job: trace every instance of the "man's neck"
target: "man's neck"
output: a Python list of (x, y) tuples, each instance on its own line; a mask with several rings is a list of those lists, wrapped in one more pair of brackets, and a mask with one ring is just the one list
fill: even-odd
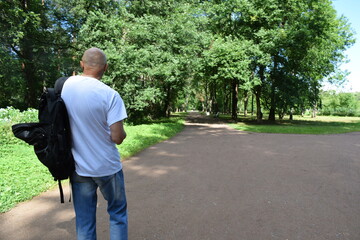
[(99, 80), (102, 78), (98, 76), (93, 74), (88, 74), (84, 73), (82, 74), (81, 75), (81, 76), (94, 78)]

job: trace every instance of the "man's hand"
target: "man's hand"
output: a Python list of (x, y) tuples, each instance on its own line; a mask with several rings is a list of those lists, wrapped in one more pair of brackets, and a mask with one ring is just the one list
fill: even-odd
[(121, 144), (126, 137), (126, 133), (123, 126), (123, 121), (120, 121), (115, 123), (110, 126), (111, 136), (111, 140), (117, 144)]

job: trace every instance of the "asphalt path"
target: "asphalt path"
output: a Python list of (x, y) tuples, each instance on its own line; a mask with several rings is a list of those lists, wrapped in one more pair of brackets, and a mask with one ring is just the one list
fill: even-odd
[[(173, 138), (151, 147), (124, 162), (124, 170), (129, 213), (129, 240), (278, 240), (360, 240), (360, 133), (324, 135), (267, 134), (242, 132), (230, 128), (224, 124), (206, 119), (193, 112), (183, 131)], [(52, 240), (75, 239), (75, 217), (71, 203), (60, 204), (58, 190), (54, 189), (16, 207), (10, 211), (0, 215), (0, 240)], [(99, 240), (109, 239), (108, 220), (105, 201), (99, 196), (97, 227)], [(69, 189), (65, 186), (65, 195), (69, 197)]]

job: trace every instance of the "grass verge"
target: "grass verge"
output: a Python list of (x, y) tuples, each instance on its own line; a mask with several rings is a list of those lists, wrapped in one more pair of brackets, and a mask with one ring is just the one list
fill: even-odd
[(167, 139), (175, 135), (183, 129), (184, 125), (184, 116), (178, 115), (174, 115), (176, 116), (169, 119), (164, 119), (155, 121), (145, 124), (130, 126), (125, 125), (125, 130), (127, 133), (127, 137), (122, 144), (118, 146), (122, 159), (128, 158), (133, 155), (150, 146)]
[(238, 130), (254, 132), (269, 133), (296, 134), (336, 134), (352, 132), (360, 131), (360, 117), (345, 117), (323, 116), (319, 116), (315, 118), (307, 117), (295, 116), (293, 121), (287, 120), (278, 120), (274, 123), (263, 121), (263, 123), (257, 123), (254, 119), (246, 118), (240, 118), (238, 123), (234, 124), (230, 124), (230, 126)]
[[(46, 167), (44, 167), (36, 157), (33, 151), (33, 147), (24, 143), (18, 143), (16, 143), (0, 144), (0, 212), (5, 212), (14, 207), (17, 203), (25, 201), (56, 185)], [(184, 123), (184, 118), (180, 114), (175, 117), (151, 122), (145, 124), (130, 126), (132, 125), (125, 125), (125, 129), (127, 133), (127, 137), (123, 144), (119, 145), (120, 152), (123, 159), (127, 158), (152, 145), (167, 139), (175, 135), (183, 129)]]

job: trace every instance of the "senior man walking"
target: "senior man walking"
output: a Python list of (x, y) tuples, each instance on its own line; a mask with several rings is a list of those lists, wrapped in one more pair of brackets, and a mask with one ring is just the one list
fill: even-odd
[(125, 193), (124, 179), (120, 157), (116, 144), (121, 144), (126, 137), (123, 125), (123, 120), (128, 117), (123, 101), (118, 93), (100, 81), (108, 66), (106, 56), (103, 51), (97, 48), (90, 48), (84, 52), (80, 65), (83, 70), (81, 75), (70, 77), (65, 83), (62, 92), (62, 97), (66, 105), (69, 116), (73, 142), (72, 151), (75, 161), (76, 169), (71, 178), (73, 201), (76, 217), (77, 240), (96, 240), (96, 224), (97, 190), (99, 188), (108, 205), (107, 210), (110, 217), (110, 240), (128, 240), (127, 203)]

